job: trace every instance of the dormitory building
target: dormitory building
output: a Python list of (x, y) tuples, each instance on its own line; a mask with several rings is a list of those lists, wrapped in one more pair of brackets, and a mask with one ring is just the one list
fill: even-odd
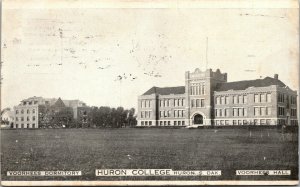
[(262, 79), (237, 81), (235, 82), (227, 82), (227, 73), (221, 73), (218, 68), (215, 72), (210, 69), (202, 71), (197, 68), (194, 72), (185, 72), (185, 86), (171, 87), (153, 87), (138, 97), (138, 122), (137, 126), (213, 126), (255, 125), (297, 125), (297, 92), (291, 89), (278, 79), (278, 73), (271, 77), (266, 77)]

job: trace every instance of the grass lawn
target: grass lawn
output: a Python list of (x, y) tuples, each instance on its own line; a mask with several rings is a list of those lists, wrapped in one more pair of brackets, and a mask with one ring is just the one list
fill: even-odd
[[(251, 137), (248, 129), (230, 129), (146, 129), (49, 129), (27, 130), (1, 130), (1, 170), (2, 180), (276, 180), (293, 180), (298, 179), (298, 134), (287, 133), (283, 135), (275, 129), (257, 129), (251, 130)], [(146, 169), (200, 170), (222, 170), (222, 176), (216, 177), (127, 177), (95, 177), (95, 169), (138, 169)], [(81, 170), (83, 175), (79, 177), (10, 177), (6, 176), (6, 171), (16, 171)], [(244, 170), (242, 169), (291, 170), (292, 176), (235, 176), (235, 170)]]

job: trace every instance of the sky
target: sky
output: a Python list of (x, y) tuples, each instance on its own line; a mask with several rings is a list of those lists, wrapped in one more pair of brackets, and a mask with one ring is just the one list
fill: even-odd
[(52, 4), (47, 1), (32, 2), (21, 6), (16, 6), (21, 1), (11, 0), (12, 4), (4, 0), (2, 23), (2, 41), (1, 45), (2, 55), (2, 108), (11, 107), (18, 104), (23, 99), (34, 96), (40, 96), (48, 98), (78, 99), (84, 101), (90, 106), (109, 106), (114, 107), (121, 106), (128, 108), (137, 107), (137, 97), (145, 92), (153, 86), (163, 87), (170, 86), (184, 86), (184, 71), (194, 71), (195, 67), (203, 70), (207, 68), (218, 69), (227, 73), (229, 82), (234, 81), (264, 78), (268, 76), (273, 77), (276, 72), (280, 79), (294, 90), (299, 90), (299, 51), (298, 10), (289, 6), (267, 8), (267, 6), (244, 5), (239, 7), (225, 4), (208, 6), (200, 3), (195, 6), (183, 6), (170, 3), (163, 7), (160, 3), (144, 6), (126, 6), (138, 1), (129, 1), (118, 6), (94, 1), (62, 1), (66, 4)]

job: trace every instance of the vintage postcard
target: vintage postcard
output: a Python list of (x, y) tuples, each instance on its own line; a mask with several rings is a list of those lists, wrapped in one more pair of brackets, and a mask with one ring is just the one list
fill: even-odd
[(156, 1), (134, 0), (6, 0), (2, 1), (1, 73), (1, 186), (47, 186), (66, 185), (70, 186), (117, 185), (297, 185), (299, 177), (298, 167), (299, 83), (299, 6), (297, 0), (176, 0), (160, 0)]

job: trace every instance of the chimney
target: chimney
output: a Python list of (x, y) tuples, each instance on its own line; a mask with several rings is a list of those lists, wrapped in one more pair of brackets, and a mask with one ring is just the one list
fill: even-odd
[(278, 74), (274, 74), (274, 79), (277, 79), (278, 81)]

